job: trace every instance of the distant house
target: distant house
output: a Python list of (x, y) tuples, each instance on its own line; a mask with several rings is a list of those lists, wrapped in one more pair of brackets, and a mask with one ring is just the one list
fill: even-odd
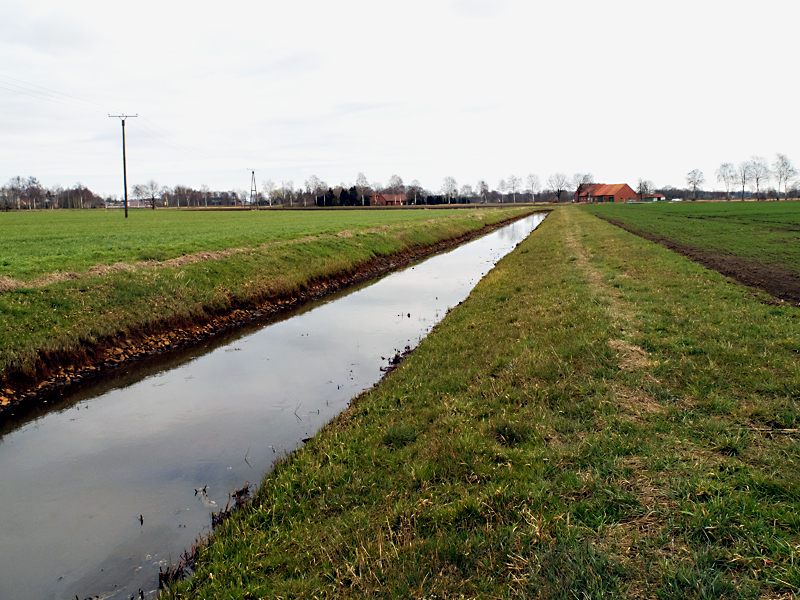
[[(152, 209), (152, 204), (150, 200), (143, 201), (143, 200), (132, 200), (128, 200), (128, 209)], [(106, 200), (104, 204), (106, 209), (120, 209), (124, 208), (124, 202), (120, 200), (114, 200), (110, 201)], [(157, 207), (159, 204), (157, 200)]]
[(581, 184), (575, 192), (573, 202), (580, 202), (599, 203), (602, 202), (626, 202), (632, 200), (640, 200), (638, 195), (628, 184)]
[(651, 192), (643, 195), (642, 201), (663, 201), (667, 199), (663, 194), (655, 192)]
[(394, 193), (374, 193), (369, 200), (371, 206), (398, 206), (407, 204), (407, 199), (406, 194), (402, 193), (398, 194)]

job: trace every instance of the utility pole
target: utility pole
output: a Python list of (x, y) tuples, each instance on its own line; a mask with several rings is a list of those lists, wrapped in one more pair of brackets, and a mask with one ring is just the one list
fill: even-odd
[(124, 200), (125, 218), (128, 219), (128, 206), (127, 183), (126, 168), (125, 145), (125, 122), (126, 118), (131, 118), (138, 117), (138, 114), (134, 115), (108, 115), (109, 117), (121, 119), (122, 129), (122, 138), (123, 160), (124, 195)]

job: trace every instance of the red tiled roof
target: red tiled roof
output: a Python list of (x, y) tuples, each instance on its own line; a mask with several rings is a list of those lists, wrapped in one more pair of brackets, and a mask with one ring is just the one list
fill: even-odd
[(624, 184), (589, 184), (584, 186), (576, 197), (591, 197), (614, 196), (621, 192), (628, 185), (623, 183)]
[(588, 188), (587, 192), (592, 196), (612, 196), (619, 192), (627, 184), (594, 184)]

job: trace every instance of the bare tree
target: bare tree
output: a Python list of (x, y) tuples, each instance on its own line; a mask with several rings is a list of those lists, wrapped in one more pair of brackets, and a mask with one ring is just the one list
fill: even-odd
[[(469, 184), (464, 184), (461, 188), (460, 192), (460, 196), (464, 198), (472, 198), (473, 194), (472, 186)], [(471, 204), (471, 199), (470, 202)]]
[(262, 182), (262, 189), (267, 198), (269, 206), (272, 206), (272, 201), (277, 187), (275, 182), (271, 179), (267, 179)]
[(29, 208), (36, 209), (36, 204), (38, 200), (40, 207), (44, 207), (45, 197), (45, 190), (37, 178), (33, 176), (30, 176), (25, 183), (25, 193), (30, 203)]
[(766, 180), (768, 181), (771, 176), (771, 171), (768, 163), (765, 158), (758, 156), (753, 156), (750, 161), (751, 167), (751, 183), (755, 183), (756, 193), (756, 198), (760, 200), (760, 183)]
[(548, 177), (547, 184), (552, 191), (556, 193), (558, 202), (560, 202), (562, 193), (566, 190), (569, 183), (569, 178), (565, 173), (558, 172)]
[(509, 192), (513, 194), (513, 202), (516, 203), (516, 194), (521, 188), (521, 179), (514, 175), (510, 175), (507, 183)]
[(535, 204), (535, 195), (540, 191), (541, 187), (540, 181), (538, 175), (530, 173), (527, 177), (528, 190), (531, 194), (531, 199)]
[(408, 188), (407, 192), (413, 195), (415, 206), (418, 202), (418, 197), (422, 190), (422, 187), (419, 181), (415, 179), (411, 183)]
[(319, 196), (323, 196), (323, 204), (324, 202), (324, 196), (327, 185), (324, 181), (320, 180), (317, 176), (312, 174), (304, 183), (307, 193), (314, 196), (314, 202), (316, 206)]
[(152, 209), (156, 209), (156, 202), (157, 198), (160, 198), (164, 190), (164, 188), (154, 180), (152, 179), (142, 186), (145, 192), (143, 197), (149, 197), (150, 199)]
[(688, 185), (692, 188), (693, 192), (693, 199), (696, 200), (697, 196), (697, 189), (700, 188), (702, 189), (702, 185), (705, 181), (703, 173), (698, 169), (694, 169), (686, 174), (686, 181)]
[(404, 192), (405, 188), (403, 180), (399, 175), (393, 174), (390, 178), (387, 186), (387, 190), (395, 194), (399, 194)]
[(144, 185), (140, 184), (134, 184), (131, 194), (132, 198), (138, 201), (144, 200), (147, 196), (147, 192)]
[(781, 184), (783, 181), (785, 199), (788, 199), (788, 183), (797, 176), (797, 171), (786, 155), (777, 152), (775, 161), (773, 164), (774, 173), (778, 181), (778, 200), (779, 198)]
[(8, 204), (15, 204), (18, 211), (21, 207), (21, 198), (24, 192), (25, 182), (19, 175), (11, 178), (5, 187), (7, 191)]
[(500, 179), (498, 183), (498, 191), (500, 191), (501, 197), (501, 204), (503, 201), (503, 196), (506, 192), (508, 190), (508, 186), (505, 180), (504, 179)]
[(450, 204), (452, 199), (456, 194), (458, 189), (456, 180), (452, 176), (448, 176), (444, 178), (441, 190), (443, 196), (447, 197), (448, 201), (448, 204)]
[(282, 195), (282, 204), (286, 205), (285, 204), (288, 196), (290, 208), (293, 205), (293, 200), (295, 196), (293, 184), (293, 180), (282, 181), (281, 197)]
[(476, 194), (480, 196), (483, 202), (486, 202), (487, 194), (489, 193), (489, 189), (488, 185), (485, 180), (480, 179), (477, 183), (476, 188)]
[[(187, 186), (177, 185), (172, 189), (172, 194), (176, 202), (177, 207), (181, 207), (183, 203), (187, 207), (189, 207), (193, 190)], [(237, 189), (238, 197), (242, 200), (242, 204), (244, 207), (244, 202), (248, 195), (243, 189)], [(155, 183), (155, 186), (158, 187), (158, 184), (151, 180), (145, 185), (148, 186), (148, 193), (151, 193), (150, 185)], [(160, 194), (163, 195), (164, 189), (160, 187)]]
[(653, 184), (648, 180), (643, 179), (639, 177), (636, 192), (639, 196), (642, 201), (645, 195), (647, 195), (653, 192)]
[[(54, 208), (62, 208), (62, 202), (64, 194), (64, 189), (59, 184), (52, 190), (52, 194), (53, 204)], [(116, 198), (115, 194), (110, 196), (112, 202), (116, 202)]]
[(741, 200), (744, 201), (745, 187), (750, 182), (752, 175), (752, 166), (750, 161), (743, 161), (738, 165), (737, 172), (737, 179), (741, 182), (742, 186), (742, 191)]
[(583, 185), (586, 185), (594, 183), (594, 178), (592, 173), (575, 173), (572, 178), (571, 182), (573, 187), (577, 190)]
[(730, 189), (737, 179), (737, 171), (735, 167), (732, 163), (724, 163), (715, 171), (717, 182), (724, 183), (726, 190), (726, 199), (730, 201)]
[(356, 188), (358, 193), (361, 197), (362, 201), (362, 206), (366, 205), (364, 199), (365, 193), (369, 188), (369, 183), (366, 177), (363, 172), (359, 172), (357, 177), (356, 184)]

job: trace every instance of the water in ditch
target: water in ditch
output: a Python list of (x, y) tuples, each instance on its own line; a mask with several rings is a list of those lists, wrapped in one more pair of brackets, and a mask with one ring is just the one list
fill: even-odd
[(343, 295), (308, 306), (289, 318), (227, 336), (180, 357), (140, 366), (61, 400), (57, 408), (16, 426), (0, 437), (0, 598), (138, 598), (140, 589), (150, 598), (156, 592), (159, 568), (176, 561), (197, 536), (209, 534), (210, 512), (224, 508), (231, 492), (249, 482), (256, 485), (278, 457), (293, 450), (341, 411), (359, 393), (375, 384), (396, 352), (416, 345), (449, 310), (467, 297), (480, 278), (538, 226), (545, 216), (537, 214)]

